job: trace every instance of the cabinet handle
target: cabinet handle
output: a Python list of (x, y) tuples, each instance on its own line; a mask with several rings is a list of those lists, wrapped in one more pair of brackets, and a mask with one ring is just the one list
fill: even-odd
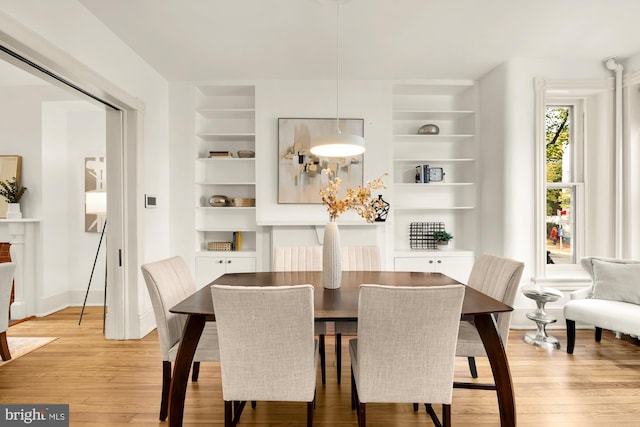
[(223, 260), (220, 260), (217, 262), (222, 263), (223, 263)]
[(437, 260), (438, 265), (439, 264), (443, 262), (441, 260)]
[(227, 263), (229, 264), (233, 261), (230, 260), (228, 260)]
[(432, 264), (433, 264), (433, 260), (429, 260), (429, 263)]

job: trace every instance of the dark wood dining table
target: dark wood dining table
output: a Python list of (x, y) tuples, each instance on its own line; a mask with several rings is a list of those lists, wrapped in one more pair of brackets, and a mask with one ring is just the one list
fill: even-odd
[[(342, 275), (341, 288), (334, 290), (324, 289), (322, 285), (322, 272), (267, 272), (226, 274), (213, 281), (210, 285), (217, 284), (244, 286), (281, 286), (303, 284), (312, 284), (315, 288), (314, 298), (315, 312), (315, 319), (321, 321), (357, 321), (359, 286), (363, 284), (377, 284), (397, 286), (436, 286), (460, 283), (441, 273), (377, 271), (344, 271)], [(504, 427), (517, 425), (512, 381), (505, 350), (497, 329), (493, 314), (512, 311), (511, 307), (472, 288), (466, 286), (462, 309), (462, 320), (473, 320), (485, 347), (493, 374), (495, 384), (464, 383), (456, 382), (453, 387), (495, 390), (497, 394), (501, 424)], [(190, 369), (198, 342), (206, 322), (215, 320), (210, 286), (206, 286), (170, 309), (170, 312), (188, 315), (181, 343), (176, 356), (170, 389), (169, 406), (169, 427), (182, 426), (185, 399)]]

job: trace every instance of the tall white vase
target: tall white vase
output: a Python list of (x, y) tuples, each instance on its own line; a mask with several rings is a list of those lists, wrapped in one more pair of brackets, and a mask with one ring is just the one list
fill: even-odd
[(341, 284), (341, 250), (339, 230), (336, 222), (329, 222), (325, 225), (323, 245), (323, 287), (329, 289), (338, 289)]
[(18, 219), (22, 218), (22, 214), (20, 208), (20, 204), (18, 203), (8, 203), (7, 207), (6, 218), (9, 219)]

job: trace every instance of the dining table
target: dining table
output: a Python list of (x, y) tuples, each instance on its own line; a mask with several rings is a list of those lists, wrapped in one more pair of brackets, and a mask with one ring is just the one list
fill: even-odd
[[(170, 312), (187, 315), (187, 319), (175, 361), (170, 388), (168, 420), (171, 427), (182, 426), (186, 393), (190, 369), (198, 343), (206, 322), (216, 320), (210, 286), (216, 284), (239, 286), (287, 286), (303, 284), (314, 285), (314, 313), (316, 321), (357, 321), (359, 290), (361, 284), (376, 284), (394, 286), (437, 286), (459, 284), (457, 280), (440, 273), (422, 272), (374, 271), (343, 271), (339, 289), (325, 289), (322, 284), (322, 271), (295, 271), (291, 272), (264, 272), (224, 274), (171, 308)], [(494, 384), (482, 384), (474, 382), (454, 382), (454, 388), (467, 388), (497, 391), (501, 427), (516, 426), (515, 402), (512, 381), (505, 348), (498, 332), (494, 314), (512, 311), (511, 307), (466, 285), (460, 320), (469, 320), (473, 322), (485, 347), (494, 379)]]

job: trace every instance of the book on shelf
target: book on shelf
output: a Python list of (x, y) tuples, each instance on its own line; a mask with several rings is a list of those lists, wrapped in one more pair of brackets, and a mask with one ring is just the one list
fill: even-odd
[(424, 164), (423, 167), (422, 179), (422, 183), (429, 183), (429, 166), (428, 164)]
[(209, 157), (232, 157), (232, 153), (229, 151), (209, 151)]
[(232, 250), (235, 251), (240, 251), (242, 247), (242, 232), (238, 231), (237, 232), (233, 232), (232, 239)]

